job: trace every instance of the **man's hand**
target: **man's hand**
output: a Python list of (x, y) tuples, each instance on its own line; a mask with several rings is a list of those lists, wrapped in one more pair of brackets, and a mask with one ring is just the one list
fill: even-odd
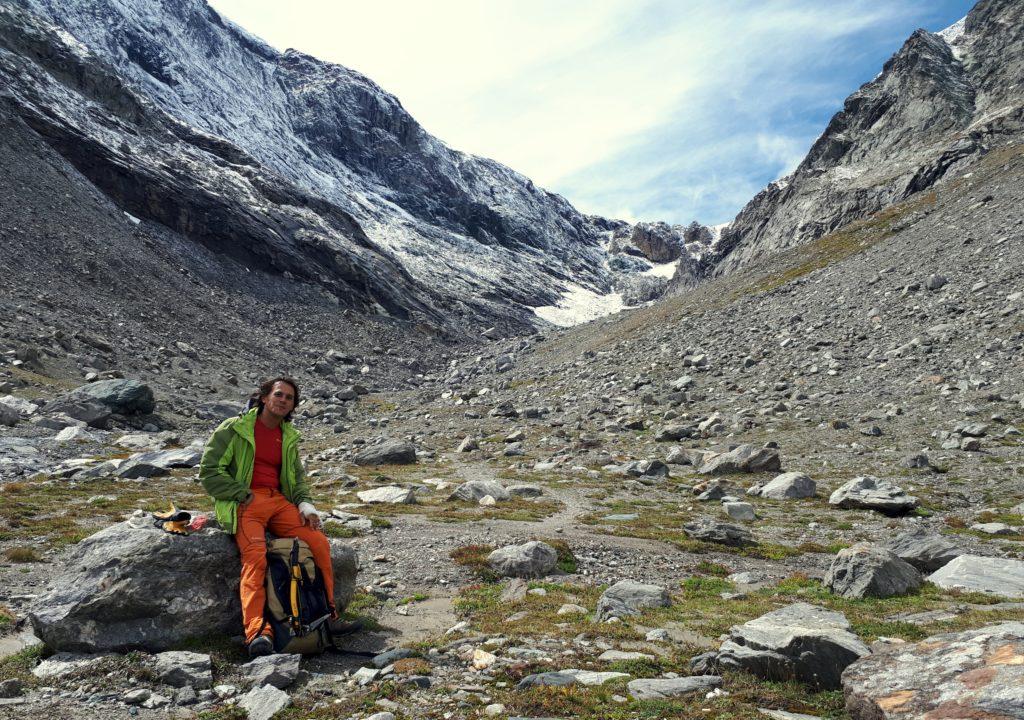
[(322, 531), (322, 522), (319, 513), (312, 504), (303, 501), (298, 507), (303, 525), (307, 525), (317, 531)]

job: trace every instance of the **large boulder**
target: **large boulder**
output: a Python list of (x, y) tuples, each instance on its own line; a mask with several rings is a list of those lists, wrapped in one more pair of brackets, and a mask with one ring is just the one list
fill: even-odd
[(388, 440), (366, 447), (354, 455), (353, 462), (358, 465), (412, 464), (416, 462), (416, 450), (412, 443), (404, 441)]
[(652, 608), (667, 607), (671, 606), (671, 598), (666, 588), (656, 585), (640, 583), (630, 580), (622, 580), (608, 588), (601, 596), (598, 601), (595, 614), (598, 620), (604, 620), (610, 617), (622, 617), (640, 614), (643, 610)]
[(0, 425), (12, 427), (18, 423), (21, 418), (21, 414), (14, 408), (0, 402)]
[(58, 425), (62, 428), (79, 421), (91, 427), (98, 428), (105, 428), (109, 419), (113, 413), (109, 407), (98, 400), (81, 397), (69, 397), (65, 396), (56, 399), (47, 404), (44, 409), (45, 417), (39, 418), (39, 422), (51, 425)]
[(490, 496), (497, 501), (507, 501), (511, 496), (509, 491), (499, 483), (491, 481), (479, 481), (475, 480), (466, 482), (458, 486), (449, 496), (448, 500), (459, 500), (476, 503), (486, 496)]
[[(152, 389), (147, 385), (132, 379), (110, 379), (84, 385), (58, 398), (56, 402), (67, 401), (94, 401), (105, 405), (111, 412), (123, 415), (146, 414), (154, 412), (156, 405)], [(50, 411), (49, 404), (46, 409)]]
[(902, 559), (923, 572), (932, 572), (942, 567), (963, 553), (958, 547), (944, 537), (926, 528), (918, 527), (902, 533), (885, 546)]
[(500, 575), (505, 577), (536, 578), (546, 576), (554, 570), (557, 562), (557, 551), (548, 544), (538, 541), (532, 541), (519, 545), (512, 545), (494, 550), (487, 558), (488, 565)]
[(944, 589), (955, 589), (987, 593), (1010, 598), (1024, 598), (1024, 561), (1014, 559), (986, 557), (969, 555), (960, 555), (938, 570), (928, 576), (927, 580)]
[(769, 448), (758, 448), (752, 445), (745, 444), (725, 453), (713, 457), (704, 462), (698, 469), (699, 474), (715, 475), (726, 474), (768, 472), (781, 470), (781, 461), (777, 451)]
[(902, 515), (918, 506), (918, 499), (914, 496), (906, 495), (900, 487), (872, 476), (862, 476), (849, 481), (833, 492), (828, 500), (831, 505), (846, 509), (871, 509), (890, 516)]
[(912, 566), (887, 549), (866, 543), (858, 543), (840, 551), (834, 559), (824, 579), (824, 584), (834, 593), (843, 597), (853, 599), (872, 597), (882, 598), (906, 594), (918, 589), (922, 582), (921, 574)]
[[(40, 600), (30, 617), (36, 635), (52, 649), (82, 652), (141, 649), (158, 653), (191, 638), (225, 634), (232, 635), (241, 632), (241, 610), (238, 592), (240, 561), (233, 537), (212, 527), (186, 536), (168, 534), (144, 522), (140, 528), (125, 521), (102, 530), (77, 544), (54, 578), (51, 592)], [(346, 606), (354, 592), (357, 565), (355, 551), (344, 543), (331, 542), (335, 582), (335, 605), (340, 609)]]
[(805, 474), (798, 472), (789, 472), (779, 475), (762, 487), (756, 494), (763, 498), (782, 500), (814, 497), (816, 493), (816, 483)]
[(961, 632), (936, 635), (915, 644), (897, 645), (858, 660), (845, 669), (842, 680), (848, 714), (854, 720), (915, 720), (919, 718), (971, 718), (977, 720), (995, 720), (1024, 719), (1024, 623), (1017, 621), (998, 624)]
[(718, 666), (741, 668), (757, 676), (774, 681), (799, 680), (818, 688), (834, 690), (839, 688), (841, 673), (851, 663), (870, 653), (869, 648), (849, 630), (850, 624), (843, 614), (804, 603), (796, 603), (768, 613), (742, 625), (732, 627), (728, 638), (720, 648), (717, 658)]

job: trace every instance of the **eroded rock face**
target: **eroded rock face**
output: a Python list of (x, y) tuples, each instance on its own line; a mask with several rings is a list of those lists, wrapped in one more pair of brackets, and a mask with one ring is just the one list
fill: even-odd
[(666, 588), (656, 585), (640, 583), (630, 580), (622, 580), (607, 589), (599, 599), (596, 610), (596, 616), (600, 621), (612, 616), (621, 617), (640, 614), (644, 609), (671, 606), (671, 598)]
[(358, 465), (410, 464), (416, 463), (416, 451), (414, 446), (409, 442), (393, 440), (387, 440), (376, 445), (368, 446), (354, 455), (353, 462)]
[[(55, 578), (52, 591), (40, 600), (30, 617), (36, 635), (54, 650), (85, 652), (138, 649), (161, 651), (190, 638), (220, 634), (237, 634), (241, 627), (241, 609), (238, 593), (240, 562), (233, 536), (212, 527), (185, 537), (172, 535), (152, 527), (135, 528), (125, 521), (101, 531), (78, 543)], [(356, 554), (347, 544), (332, 542), (336, 607), (345, 607), (353, 595), (356, 573)]]
[(849, 630), (850, 624), (843, 614), (804, 603), (797, 603), (779, 609), (731, 629), (728, 639), (722, 644), (716, 662), (722, 666), (741, 668), (764, 679), (777, 680), (797, 679), (823, 689), (836, 689), (840, 687), (840, 675), (846, 667), (859, 658), (869, 654), (869, 648)]
[(479, 502), (483, 497), (488, 496), (493, 498), (497, 501), (502, 501), (510, 499), (510, 494), (507, 489), (498, 483), (490, 481), (474, 481), (466, 482), (460, 485), (453, 491), (449, 497), (450, 500), (461, 500), (471, 502)]
[(143, 414), (154, 412), (156, 405), (152, 389), (147, 385), (136, 380), (126, 379), (112, 379), (95, 382), (82, 386), (59, 398), (56, 402), (67, 401), (91, 401), (98, 402), (105, 406), (112, 412), (124, 415)]
[(847, 711), (854, 720), (916, 720), (922, 718), (970, 718), (976, 720), (1004, 720), (1024, 717), (1024, 622), (1008, 622), (962, 632), (937, 635), (915, 644), (897, 645), (854, 662), (843, 672), (842, 679)]

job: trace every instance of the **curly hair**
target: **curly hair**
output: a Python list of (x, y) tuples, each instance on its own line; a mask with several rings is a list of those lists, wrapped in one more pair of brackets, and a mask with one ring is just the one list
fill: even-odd
[(278, 382), (282, 382), (291, 385), (294, 391), (294, 401), (293, 408), (283, 420), (287, 422), (291, 421), (295, 410), (298, 406), (300, 401), (300, 392), (298, 384), (293, 378), (285, 376), (278, 376), (262, 383), (259, 387), (258, 391), (250, 398), (249, 407), (257, 407), (257, 414), (263, 413), (264, 405), (264, 399), (272, 392), (274, 385)]

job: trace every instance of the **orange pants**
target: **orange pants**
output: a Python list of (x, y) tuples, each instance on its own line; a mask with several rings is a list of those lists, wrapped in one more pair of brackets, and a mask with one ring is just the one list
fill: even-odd
[(315, 564), (323, 579), (328, 600), (333, 607), (333, 574), (329, 541), (323, 533), (303, 524), (298, 508), (287, 500), (279, 491), (266, 488), (254, 488), (252, 502), (243, 510), (239, 509), (237, 530), (235, 538), (241, 554), (241, 572), (240, 593), (246, 642), (251, 642), (260, 632), (269, 633), (269, 626), (263, 630), (265, 599), (266, 548), (265, 531), (282, 538), (298, 538), (306, 542), (312, 553)]

